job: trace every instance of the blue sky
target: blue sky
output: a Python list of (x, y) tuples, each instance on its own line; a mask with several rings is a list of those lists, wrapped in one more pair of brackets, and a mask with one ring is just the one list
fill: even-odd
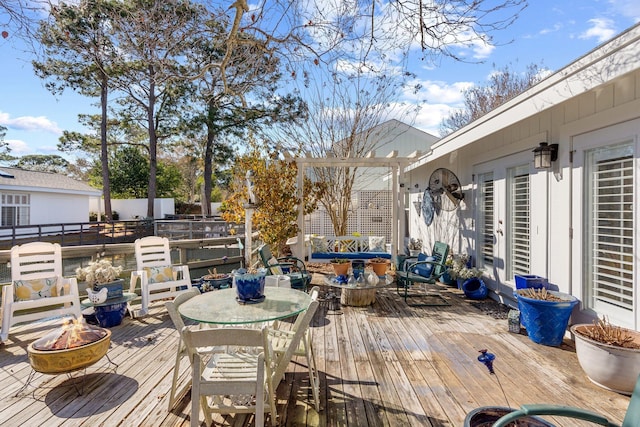
[[(495, 36), (497, 46), (459, 52), (469, 57), (485, 61), (481, 64), (461, 63), (443, 58), (435, 67), (427, 67), (416, 52), (410, 66), (424, 89), (416, 96), (427, 101), (413, 125), (437, 136), (440, 121), (454, 108), (460, 105), (462, 99), (461, 90), (473, 84), (483, 84), (494, 67), (501, 68), (510, 63), (514, 69), (524, 70), (528, 64), (534, 63), (555, 71), (569, 64), (604, 42), (640, 21), (640, 2), (636, 0), (532, 0), (513, 26)], [(18, 41), (10, 37), (0, 41), (0, 54), (2, 58), (0, 69), (0, 124), (8, 129), (5, 139), (11, 146), (13, 155), (40, 154), (60, 154), (55, 147), (63, 130), (83, 130), (76, 120), (79, 113), (94, 113), (98, 111), (89, 100), (68, 90), (56, 97), (46, 90), (42, 81), (36, 77), (31, 66), (31, 58), (21, 48)], [(407, 95), (405, 100), (412, 101), (412, 95)]]

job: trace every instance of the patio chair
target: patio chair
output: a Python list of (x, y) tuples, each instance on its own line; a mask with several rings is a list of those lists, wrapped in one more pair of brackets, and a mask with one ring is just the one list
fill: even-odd
[(182, 331), (186, 326), (181, 315), (179, 314), (178, 309), (181, 304), (200, 294), (198, 287), (192, 287), (189, 291), (182, 293), (176, 297), (173, 301), (169, 301), (165, 303), (169, 315), (175, 327), (179, 334), (179, 339), (177, 349), (171, 389), (169, 397), (168, 410), (171, 411), (177, 402), (184, 396), (191, 386), (191, 379), (189, 379), (186, 385), (178, 391), (177, 386), (181, 362), (185, 355), (189, 360), (190, 364), (192, 356), (185, 345), (182, 336)]
[[(441, 295), (426, 291), (426, 285), (434, 285), (445, 273), (447, 268), (445, 264), (449, 250), (449, 246), (441, 242), (435, 242), (432, 251), (431, 255), (423, 260), (413, 257), (406, 258), (396, 273), (397, 293), (404, 298), (405, 302), (410, 306), (444, 306), (449, 305)], [(422, 284), (425, 288), (425, 292), (419, 293), (409, 293), (414, 284)], [(423, 302), (417, 303), (409, 303), (409, 298), (419, 298), (423, 298)]]
[[(529, 416), (534, 416), (547, 415), (559, 417), (567, 417), (575, 419), (585, 420), (595, 424), (609, 426), (618, 426), (618, 424), (614, 423), (601, 414), (580, 408), (575, 407), (547, 404), (532, 404), (530, 405), (522, 405), (520, 409), (505, 415), (493, 424), (493, 427), (503, 427), (508, 425), (516, 419)], [(640, 427), (640, 377), (639, 375), (624, 418), (621, 427)]]
[(291, 288), (306, 291), (308, 286), (311, 281), (311, 276), (307, 271), (304, 262), (300, 259), (293, 256), (287, 256), (276, 258), (273, 256), (269, 246), (267, 245), (262, 245), (258, 250), (259, 256), (264, 267), (268, 269), (270, 275), (286, 275), (290, 278), (291, 284)]
[(33, 242), (12, 247), (11, 252), (11, 284), (2, 287), (2, 328), (0, 332), (0, 340), (4, 343), (8, 338), (10, 329), (13, 324), (53, 317), (71, 315), (77, 318), (81, 318), (81, 310), (77, 282), (76, 278), (64, 278), (63, 273), (61, 247), (58, 243), (38, 242)]
[[(276, 426), (276, 411), (274, 391), (270, 383), (272, 350), (269, 344), (267, 326), (261, 329), (241, 328), (208, 328), (193, 330), (185, 327), (182, 331), (184, 341), (192, 356), (191, 427), (200, 426), (199, 415), (201, 407), (204, 413), (206, 425), (211, 425), (213, 413), (226, 414), (253, 413), (255, 417), (255, 427), (264, 426), (264, 412), (271, 412), (271, 425)], [(221, 346), (237, 346), (227, 351), (220, 351)], [(206, 347), (215, 349), (212, 351), (201, 350)], [(208, 362), (203, 363), (203, 357), (209, 357)]]
[(310, 293), (312, 303), (316, 302), (314, 305), (298, 316), (291, 330), (269, 329), (269, 335), (273, 348), (274, 352), (278, 357), (283, 356), (291, 345), (292, 340), (300, 328), (306, 330), (301, 336), (299, 343), (295, 349), (294, 347), (293, 355), (306, 358), (309, 375), (310, 385), (316, 410), (320, 412), (319, 385), (319, 377), (315, 363), (315, 358), (313, 350), (311, 328), (310, 330), (309, 325), (317, 308), (317, 302), (319, 291), (319, 287), (314, 287)]
[(154, 301), (173, 298), (192, 287), (189, 271), (187, 265), (173, 266), (172, 264), (168, 238), (149, 236), (135, 240), (134, 247), (137, 270), (131, 273), (130, 292), (136, 292), (136, 285), (139, 277), (141, 296), (141, 308), (135, 311), (135, 316), (147, 315), (149, 304)]

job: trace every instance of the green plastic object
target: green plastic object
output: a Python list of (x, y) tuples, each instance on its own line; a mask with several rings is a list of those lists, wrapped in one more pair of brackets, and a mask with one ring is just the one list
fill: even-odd
[(584, 420), (600, 425), (615, 427), (640, 427), (640, 375), (636, 383), (625, 417), (621, 426), (611, 421), (602, 415), (595, 412), (575, 407), (543, 404), (532, 404), (522, 405), (520, 409), (504, 416), (494, 423), (493, 427), (505, 427), (515, 420), (521, 417), (546, 415)]

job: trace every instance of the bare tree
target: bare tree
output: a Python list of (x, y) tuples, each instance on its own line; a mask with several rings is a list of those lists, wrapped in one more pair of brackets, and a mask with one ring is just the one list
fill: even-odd
[[(361, 67), (349, 70), (334, 71), (326, 78), (318, 77), (309, 79), (309, 88), (302, 87), (309, 111), (305, 120), (279, 127), (265, 136), (275, 145), (292, 152), (318, 158), (364, 158), (369, 152), (374, 151), (389, 134), (394, 131), (393, 127), (384, 128), (379, 125), (403, 113), (404, 119), (411, 123), (417, 112), (420, 105), (404, 105), (396, 101), (401, 92), (406, 89), (406, 80), (410, 75), (376, 74), (365, 73)], [(358, 174), (358, 167), (314, 167), (311, 175), (314, 181), (328, 185), (319, 202), (329, 214), (336, 236), (345, 235), (352, 202), (352, 190)]]
[[(227, 52), (221, 61), (211, 65), (225, 69), (233, 51), (237, 46), (250, 40), (261, 40), (267, 51), (280, 54), (291, 63), (291, 72), (295, 73), (294, 61), (307, 61), (310, 56), (316, 61), (329, 63), (336, 58), (351, 59), (350, 53), (357, 52), (359, 61), (368, 62), (369, 66), (375, 66), (378, 60), (401, 55), (416, 47), (421, 49), (424, 58), (436, 59), (444, 55), (459, 60), (469, 60), (459, 54), (459, 47), (485, 47), (494, 44), (493, 34), (511, 25), (526, 5), (526, 0), (440, 0), (436, 1), (416, 0), (400, 0), (383, 4), (376, 2), (346, 2), (341, 0), (325, 1), (276, 0), (258, 3), (250, 8), (248, 0), (236, 0), (232, 2), (210, 2), (219, 5), (230, 5), (225, 12), (229, 17)], [(366, 45), (365, 54), (361, 55), (358, 47)], [(249, 40), (239, 35), (250, 35)]]
[(541, 66), (530, 64), (524, 73), (519, 73), (508, 65), (503, 68), (492, 73), (486, 85), (472, 87), (463, 91), (464, 99), (462, 108), (454, 111), (442, 121), (440, 128), (442, 136), (447, 135), (463, 127), (503, 104), (542, 80), (549, 72)]

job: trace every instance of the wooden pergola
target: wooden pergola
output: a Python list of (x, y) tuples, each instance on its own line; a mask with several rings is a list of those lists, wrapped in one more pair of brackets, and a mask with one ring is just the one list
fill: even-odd
[(390, 169), (391, 189), (393, 190), (391, 248), (392, 259), (396, 259), (398, 249), (406, 228), (405, 216), (398, 214), (405, 210), (405, 199), (402, 192), (407, 183), (405, 169), (421, 155), (418, 150), (406, 157), (398, 157), (395, 149), (385, 157), (375, 157), (375, 152), (371, 152), (365, 157), (354, 158), (350, 157), (337, 158), (333, 157), (322, 158), (306, 157), (297, 157), (293, 159), (297, 163), (298, 173), (297, 177), (298, 199), (298, 217), (297, 222), (300, 229), (296, 244), (296, 253), (304, 253), (304, 238), (305, 234), (303, 204), (303, 181), (306, 168), (313, 167), (341, 167), (345, 168), (358, 167), (384, 167)]

